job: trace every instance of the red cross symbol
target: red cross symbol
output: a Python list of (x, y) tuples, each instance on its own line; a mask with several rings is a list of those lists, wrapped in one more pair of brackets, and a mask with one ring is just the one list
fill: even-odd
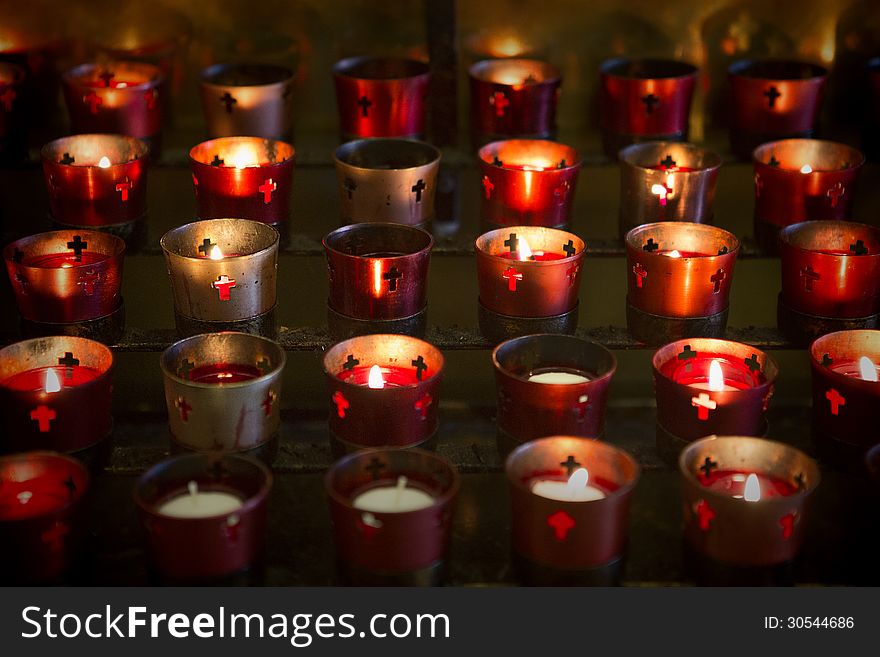
[(9, 113), (11, 111), (13, 102), (17, 95), (15, 91), (12, 87), (7, 87), (3, 93), (0, 97), (0, 101), (3, 105), (5, 110)]
[(198, 197), (199, 193), (199, 182), (195, 174), (192, 174), (192, 179), (196, 196)]
[(41, 405), (30, 411), (30, 418), (38, 423), (38, 430), (42, 433), (50, 432), (50, 424), (52, 420), (56, 419), (57, 415), (56, 411), (44, 405)]
[(570, 188), (568, 181), (567, 180), (554, 189), (554, 196), (557, 200), (557, 204), (561, 205), (564, 203)]
[(184, 397), (180, 396), (175, 400), (175, 405), (179, 410), (182, 422), (187, 422), (189, 413), (191, 412), (192, 408), (185, 399)]
[(68, 533), (68, 529), (65, 523), (57, 522), (52, 527), (52, 528), (42, 533), (41, 538), (42, 542), (49, 546), (54, 550), (60, 550), (62, 545), (62, 540)]
[(129, 199), (129, 190), (133, 189), (133, 183), (127, 176), (125, 180), (116, 184), (115, 189), (116, 191), (121, 193), (121, 202), (127, 202)]
[(212, 287), (218, 290), (220, 301), (229, 301), (231, 288), (237, 287), (235, 279), (231, 279), (226, 275), (220, 275), (217, 280), (212, 282)]
[(759, 173), (756, 173), (754, 178), (755, 188), (755, 193), (756, 197), (759, 197), (763, 188), (763, 181)]
[(804, 280), (804, 286), (806, 291), (812, 291), (814, 281), (820, 279), (820, 274), (814, 271), (811, 265), (807, 265), (805, 268), (800, 271), (800, 275)]
[(97, 271), (93, 270), (89, 270), (79, 278), (78, 284), (83, 287), (83, 293), (87, 296), (91, 296), (94, 294), (95, 286), (100, 277)]
[(716, 294), (720, 292), (720, 288), (722, 281), (727, 277), (723, 269), (718, 269), (715, 274), (710, 277), (710, 281), (714, 284), (713, 291)]
[(632, 270), (635, 275), (637, 279), (637, 287), (642, 289), (644, 280), (648, 275), (647, 270), (639, 263), (637, 263)]
[(426, 420), (429, 408), (433, 402), (432, 398), (429, 394), (425, 393), (415, 404), (415, 409), (420, 412), (421, 420)]
[(484, 189), (485, 193), (485, 197), (487, 200), (490, 199), (492, 191), (494, 190), (495, 186), (487, 175), (485, 175), (482, 180), (482, 185)]
[(570, 530), (574, 528), (576, 524), (572, 517), (564, 511), (560, 510), (554, 513), (547, 518), (547, 525), (554, 529), (555, 536), (558, 541), (562, 541), (566, 539)]
[(830, 199), (832, 208), (837, 207), (840, 197), (845, 193), (845, 189), (841, 182), (838, 182), (826, 192), (826, 196)]
[(693, 509), (699, 524), (699, 528), (703, 531), (709, 531), (711, 521), (716, 517), (716, 513), (705, 499), (701, 499), (694, 505)]
[(508, 281), (508, 287), (509, 291), (516, 291), (517, 287), (517, 281), (523, 280), (523, 275), (514, 268), (513, 267), (509, 267), (503, 272), (502, 277)]
[(97, 107), (103, 104), (103, 99), (97, 94), (93, 91), (91, 91), (83, 97), (83, 103), (90, 105), (90, 113), (97, 114)]
[(826, 399), (830, 402), (830, 411), (832, 415), (838, 416), (839, 414), (840, 407), (845, 406), (845, 399), (836, 389), (832, 388), (827, 391), (825, 395)]
[(155, 89), (151, 89), (144, 94), (144, 99), (146, 102), (147, 109), (151, 110), (155, 108), (156, 103), (158, 96), (158, 91)]
[(336, 406), (338, 418), (345, 418), (346, 414), (346, 409), (350, 408), (350, 404), (341, 391), (336, 391), (332, 397), (332, 401)]
[(793, 533), (794, 526), (796, 522), (797, 516), (795, 512), (791, 512), (781, 518), (779, 522), (782, 529), (782, 533), (783, 539), (787, 540), (790, 539)]
[(573, 286), (575, 283), (576, 277), (578, 273), (579, 269), (579, 265), (574, 264), (566, 270), (566, 277), (568, 278), (569, 286)]
[(272, 178), (268, 178), (258, 189), (259, 192), (263, 193), (263, 200), (264, 204), (269, 204), (271, 201), (272, 193), (277, 189), (277, 185)]
[(698, 419), (704, 421), (708, 419), (710, 410), (715, 410), (717, 407), (717, 402), (711, 399), (707, 393), (700, 393), (699, 396), (692, 398), (692, 406), (698, 408)]
[(267, 394), (267, 396), (262, 403), (262, 405), (266, 417), (269, 417), (272, 413), (273, 404), (277, 398), (276, 393), (270, 389)]
[(506, 109), (511, 103), (503, 92), (497, 91), (490, 97), (489, 102), (494, 106), (496, 117), (504, 117)]

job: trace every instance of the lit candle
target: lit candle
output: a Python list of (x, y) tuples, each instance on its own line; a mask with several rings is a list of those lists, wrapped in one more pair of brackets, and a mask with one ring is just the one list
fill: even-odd
[(517, 237), (517, 247), (515, 251), (503, 251), (498, 254), (501, 257), (521, 261), (551, 261), (563, 259), (567, 257), (565, 254), (555, 252), (539, 250), (532, 250), (524, 237)]
[(606, 497), (605, 492), (594, 486), (589, 485), (589, 474), (585, 468), (579, 468), (573, 472), (567, 481), (543, 479), (533, 483), (531, 489), (534, 494), (545, 498), (562, 501), (582, 502), (599, 500)]
[(767, 499), (790, 496), (796, 493), (798, 489), (796, 485), (784, 479), (766, 474), (751, 472), (747, 470), (722, 470), (710, 472), (708, 476), (701, 472), (699, 477), (700, 483), (708, 490), (724, 493), (735, 499), (740, 499), (752, 503)]
[(344, 369), (337, 374), (338, 378), (352, 384), (374, 389), (396, 388), (414, 384), (418, 382), (414, 369), (389, 365), (381, 366), (375, 364), (371, 366), (357, 367), (350, 369)]
[(862, 356), (854, 361), (845, 361), (833, 364), (830, 369), (843, 375), (849, 377), (861, 379), (870, 382), (878, 382), (878, 366), (867, 356)]
[(697, 381), (688, 383), (689, 386), (697, 389), (715, 392), (734, 392), (743, 388), (727, 384), (725, 380), (720, 359), (712, 359), (708, 372), (708, 377), (706, 381)]
[(190, 481), (187, 486), (187, 492), (174, 497), (159, 506), (157, 512), (162, 515), (178, 518), (205, 518), (229, 514), (239, 509), (244, 505), (240, 497), (224, 491), (199, 491), (197, 481)]
[(813, 172), (813, 171), (812, 167), (808, 164), (806, 164), (801, 167), (800, 172), (803, 174), (808, 174)]
[(415, 511), (430, 507), (434, 504), (434, 498), (424, 491), (417, 488), (407, 486), (408, 481), (405, 476), (399, 476), (395, 485), (391, 486), (379, 486), (368, 490), (356, 496), (352, 501), (354, 507), (365, 512), (380, 513), (398, 513)]

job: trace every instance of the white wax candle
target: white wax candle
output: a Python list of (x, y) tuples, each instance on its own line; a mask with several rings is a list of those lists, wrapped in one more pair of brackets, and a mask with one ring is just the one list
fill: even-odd
[(405, 512), (414, 511), (430, 507), (434, 502), (434, 497), (419, 489), (406, 487), (407, 481), (406, 477), (402, 476), (397, 479), (397, 484), (393, 486), (381, 486), (368, 490), (354, 498), (352, 503), (355, 508), (369, 512)]
[(546, 371), (529, 376), (528, 380), (532, 382), (548, 384), (569, 384), (584, 383), (590, 380), (586, 375), (573, 373), (566, 371)]
[(188, 492), (173, 498), (159, 507), (158, 512), (163, 515), (180, 518), (203, 518), (227, 514), (242, 508), (243, 502), (240, 497), (226, 492), (216, 491), (199, 492), (197, 483), (191, 480), (188, 485)]
[(580, 468), (571, 475), (568, 481), (548, 480), (539, 480), (533, 483), (531, 490), (536, 495), (550, 499), (561, 501), (574, 501), (578, 502), (599, 500), (606, 497), (605, 493), (598, 488), (588, 485), (588, 473), (586, 469)]

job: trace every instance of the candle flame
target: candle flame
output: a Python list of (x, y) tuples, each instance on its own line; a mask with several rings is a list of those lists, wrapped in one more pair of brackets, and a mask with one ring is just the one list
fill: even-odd
[(111, 162), (107, 156), (102, 156), (99, 161), (98, 163), (98, 167), (103, 168), (108, 168), (111, 166)]
[(257, 154), (254, 149), (242, 144), (238, 148), (225, 158), (228, 165), (240, 169), (259, 165)]
[(519, 238), (518, 246), (517, 250), (518, 256), (519, 261), (525, 261), (529, 260), (533, 257), (533, 253), (527, 242), (524, 238)]
[(586, 468), (578, 468), (569, 477), (566, 487), (566, 491), (572, 499), (575, 499), (578, 491), (579, 490), (587, 487), (589, 480), (589, 474)]
[(807, 174), (812, 173), (813, 170), (811, 166), (812, 165), (806, 164), (801, 167), (800, 172), (803, 174)]
[(52, 368), (46, 370), (44, 389), (46, 393), (53, 393), (61, 391), (61, 382), (58, 376)]
[(674, 249), (670, 251), (663, 254), (664, 255), (668, 257), (675, 258), (681, 258), (682, 256), (680, 252), (676, 249)]
[(877, 382), (878, 380), (878, 374), (876, 366), (870, 358), (866, 356), (862, 356), (859, 360), (859, 366), (860, 376), (864, 381)]
[(212, 249), (209, 256), (210, 260), (221, 260), (224, 256), (219, 246), (215, 245)]
[(743, 498), (749, 502), (758, 502), (761, 498), (761, 490), (759, 481), (757, 475), (753, 473), (748, 475), (745, 484)]
[(716, 359), (713, 359), (710, 365), (709, 370), (708, 384), (710, 391), (717, 392), (722, 392), (724, 389), (724, 380), (723, 373), (720, 362)]
[(383, 389), (385, 386), (385, 381), (381, 369), (378, 365), (373, 365), (369, 371), (368, 380), (368, 387), (371, 389)]
[(490, 42), (488, 50), (490, 55), (500, 58), (505, 57), (515, 57), (522, 54), (526, 49), (525, 44), (516, 37), (517, 36), (509, 35), (496, 38)]

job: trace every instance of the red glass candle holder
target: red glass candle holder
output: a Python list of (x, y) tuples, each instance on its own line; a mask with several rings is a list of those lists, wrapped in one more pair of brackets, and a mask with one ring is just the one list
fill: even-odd
[(273, 140), (291, 140), (293, 131), (292, 96), (295, 80), (295, 73), (286, 67), (264, 64), (217, 64), (202, 71), (200, 78), (200, 96), (209, 136), (218, 137), (250, 136)]
[(623, 148), (619, 154), (621, 176), (620, 183), (619, 228), (622, 237), (634, 227), (648, 223), (664, 221), (682, 221), (712, 224), (714, 215), (714, 202), (717, 180), (722, 161), (719, 155), (687, 143), (665, 142), (645, 142)]
[(741, 60), (732, 64), (728, 71), (732, 102), (730, 134), (731, 149), (740, 159), (748, 159), (756, 147), (769, 141), (799, 137), (811, 137), (815, 132), (827, 79), (828, 71), (824, 67), (807, 62), (784, 60)]
[(476, 239), (476, 256), (479, 296), (478, 303), (480, 327), (484, 337), (497, 343), (512, 337), (541, 333), (573, 333), (577, 325), (579, 287), (586, 244), (575, 234), (546, 227), (515, 226), (486, 232)]
[(62, 78), (64, 94), (73, 133), (114, 133), (136, 137), (147, 143), (154, 155), (161, 147), (162, 107), (164, 100), (163, 77), (158, 67), (143, 63), (121, 61), (103, 64), (89, 63), (80, 65), (66, 71)]
[(529, 226), (566, 227), (571, 221), (575, 190), (581, 163), (579, 153), (571, 147), (551, 141), (522, 139), (491, 142), (480, 149), (478, 155), (481, 179), (481, 217), (486, 227), (511, 226)]
[(791, 139), (761, 144), (752, 155), (755, 174), (755, 196), (754, 227), (756, 239), (767, 253), (776, 253), (778, 232), (782, 227), (803, 221), (820, 220), (848, 220), (852, 215), (857, 179), (865, 157), (854, 148), (835, 142), (805, 139)]
[[(507, 457), (505, 465), (512, 510), (512, 539), (515, 562), (521, 578), (527, 585), (558, 586), (619, 584), (628, 537), (629, 511), (632, 494), (640, 475), (640, 467), (627, 452), (601, 441), (569, 436), (554, 436), (531, 441), (520, 446)], [(602, 495), (596, 499), (578, 500), (568, 489), (578, 487), (570, 477), (579, 469), (587, 470), (589, 485)], [(537, 493), (533, 487), (539, 482), (558, 482), (563, 492), (556, 499)]]
[(695, 66), (681, 61), (660, 59), (618, 59), (605, 60), (600, 67), (600, 123), (605, 153), (609, 158), (616, 159), (621, 148), (641, 141), (686, 141), (688, 136), (690, 108), (698, 71)]
[(402, 335), (377, 334), (355, 337), (334, 345), (324, 354), (323, 367), (328, 388), (330, 441), (335, 454), (340, 454), (370, 447), (433, 447), (439, 423), (440, 384), (443, 376), (444, 359), (439, 349), (419, 339)]
[(667, 462), (674, 464), (683, 448), (693, 441), (708, 435), (730, 435), (763, 436), (767, 430), (766, 415), (779, 371), (776, 363), (768, 354), (748, 345), (714, 338), (690, 338), (665, 345), (654, 354), (652, 361), (657, 410), (656, 443), (658, 451)]
[(751, 437), (732, 436), (724, 437), (711, 436), (694, 442), (684, 449), (679, 460), (684, 510), (684, 536), (688, 568), (700, 584), (725, 585), (791, 584), (791, 564), (798, 554), (804, 541), (810, 501), (820, 477), (817, 464), (801, 451), (782, 443)]
[(334, 155), (343, 223), (384, 222), (421, 226), (433, 220), (435, 213), (435, 200), (441, 152), (427, 143), (401, 139), (378, 138), (353, 140), (338, 147)]
[(486, 143), (506, 138), (529, 138), (544, 139), (556, 137), (556, 112), (561, 90), (562, 77), (560, 72), (555, 66), (539, 60), (510, 58), (486, 60), (475, 63), (469, 69), (471, 104), (471, 137), (473, 146), (477, 148)]
[(400, 58), (364, 57), (351, 57), (335, 63), (333, 70), (341, 133), (344, 141), (361, 138), (382, 137), (422, 138), (425, 133), (425, 99), (430, 78), (429, 67), (425, 62)]
[(0, 543), (3, 547), (4, 565), (0, 579), (5, 584), (60, 584), (75, 564), (81, 553), (85, 536), (83, 512), (83, 501), (89, 487), (90, 480), (87, 468), (75, 459), (55, 453), (35, 451), (0, 457), (0, 481), (4, 482), (0, 490)]
[[(154, 466), (141, 476), (134, 489), (134, 497), (146, 535), (146, 541), (152, 569), (160, 581), (173, 584), (227, 581), (235, 575), (258, 568), (264, 549), (267, 524), (267, 502), (273, 479), (270, 470), (257, 460), (237, 455), (217, 457), (195, 454), (174, 456)], [(241, 506), (233, 510), (193, 510), (197, 517), (177, 517), (166, 512), (168, 501), (194, 494), (194, 490), (209, 493), (223, 493), (240, 499)]]
[[(444, 575), (444, 563), (451, 539), (453, 514), (461, 479), (454, 466), (443, 458), (421, 449), (368, 449), (345, 456), (331, 466), (325, 475), (324, 483), (329, 502), (339, 574), (344, 583), (357, 586), (429, 586), (442, 584)], [(395, 499), (395, 491), (403, 487), (403, 495), (421, 494), (424, 498), (421, 508), (403, 506), (409, 501), (405, 497)], [(370, 504), (365, 494), (376, 494), (377, 489), (388, 489), (388, 500), (379, 500), (380, 507)]]
[(869, 97), (868, 105), (863, 124), (863, 139), (864, 149), (872, 160), (880, 160), (880, 56), (869, 61), (867, 66)]
[(880, 362), (880, 330), (847, 330), (828, 334), (816, 339), (810, 347), (812, 382), (812, 423), (814, 440), (822, 458), (845, 465), (861, 462), (867, 449), (880, 442), (880, 430), (875, 420), (880, 397), (880, 385), (877, 381), (877, 366)]
[(633, 228), (626, 236), (628, 292), (627, 299), (627, 324), (631, 336), (649, 345), (660, 345), (687, 337), (722, 337), (726, 329), (729, 305), (729, 294), (740, 243), (732, 233), (712, 226), (686, 222), (659, 222)]
[(279, 235), (275, 229), (265, 223), (235, 218), (222, 218), (194, 222), (168, 231), (159, 241), (166, 259), (171, 286), (178, 332), (184, 336), (230, 330), (273, 337), (276, 333), (276, 284)]
[(112, 231), (124, 237), (130, 234), (135, 223), (144, 219), (146, 212), (147, 164), (148, 146), (137, 138), (119, 135), (87, 134), (61, 138), (45, 145), (42, 150), (43, 169), (48, 189), (51, 218), (59, 224)]
[(271, 464), (277, 452), (280, 418), (282, 375), (286, 359), (285, 353), (279, 345), (269, 339), (242, 333), (225, 332), (193, 336), (177, 342), (165, 350), (160, 360), (163, 376), (170, 431), (175, 444), (189, 450), (206, 453), (220, 453), (247, 452)]
[(853, 329), (880, 328), (880, 229), (862, 224), (838, 221), (808, 221), (783, 228), (779, 234), (779, 252), (781, 257), (782, 287), (778, 302), (778, 323), (780, 331), (798, 345), (806, 346), (816, 338), (830, 332)]
[(204, 142), (190, 149), (189, 156), (198, 208), (198, 216), (203, 219), (234, 217), (275, 225), (283, 223), (289, 219), (295, 154), (295, 148), (288, 143), (255, 137), (225, 137)]
[(26, 115), (23, 99), (23, 87), (26, 77), (25, 71), (17, 65), (0, 62), (0, 163), (10, 163), (23, 159), (26, 155), (27, 147), (25, 119)]
[(524, 336), (506, 341), (497, 346), (492, 354), (498, 403), (496, 418), (499, 455), (504, 458), (516, 447), (525, 442), (550, 435), (568, 435), (595, 438), (604, 436), (605, 412), (609, 386), (616, 370), (616, 360), (612, 353), (598, 343), (567, 335), (544, 334)]
[(424, 334), (427, 315), (427, 278), (433, 239), (429, 233), (418, 228), (396, 224), (368, 223), (345, 226), (328, 234), (323, 240), (328, 270), (329, 289), (328, 304), (328, 324), (334, 337), (342, 339), (367, 333), (400, 333), (420, 336)]
[(0, 416), (4, 430), (0, 451), (15, 452), (42, 449), (75, 454), (86, 462), (99, 461), (105, 456), (103, 448), (109, 447), (109, 438), (113, 425), (111, 410), (113, 354), (104, 344), (83, 338), (70, 336), (54, 336), (21, 341), (0, 349)]

